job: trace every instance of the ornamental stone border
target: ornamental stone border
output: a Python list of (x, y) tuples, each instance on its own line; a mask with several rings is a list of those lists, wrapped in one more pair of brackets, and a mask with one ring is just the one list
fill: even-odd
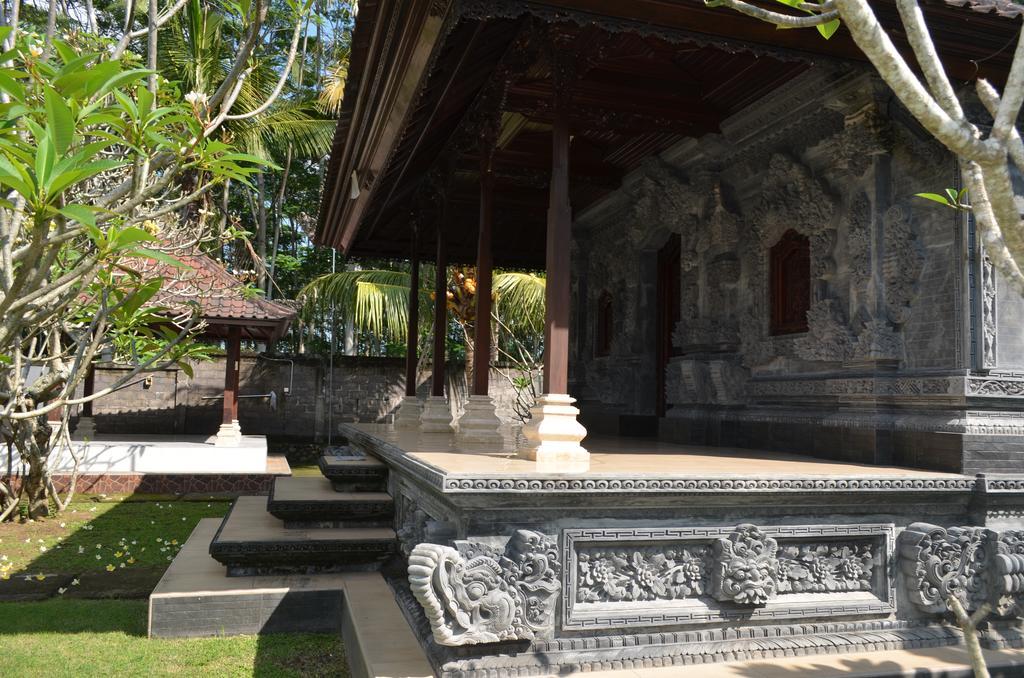
[(803, 544), (810, 539), (820, 539), (842, 547), (844, 540), (863, 543), (868, 540), (877, 547), (871, 591), (818, 593), (788, 602), (783, 594), (759, 606), (714, 603), (711, 590), (703, 592), (705, 601), (689, 598), (659, 602), (654, 607), (650, 603), (625, 601), (577, 604), (577, 593), (581, 583), (580, 553), (585, 547), (604, 547), (626, 551), (653, 547), (664, 552), (706, 547), (726, 540), (738, 529), (736, 525), (699, 527), (657, 528), (642, 527), (563, 529), (562, 534), (562, 552), (563, 582), (561, 608), (561, 629), (569, 631), (633, 628), (744, 621), (768, 621), (801, 618), (872, 616), (888, 615), (896, 611), (896, 582), (889, 569), (895, 550), (895, 525), (891, 523), (862, 523), (845, 525), (804, 525), (760, 526), (756, 528), (763, 536), (779, 542), (781, 547)]

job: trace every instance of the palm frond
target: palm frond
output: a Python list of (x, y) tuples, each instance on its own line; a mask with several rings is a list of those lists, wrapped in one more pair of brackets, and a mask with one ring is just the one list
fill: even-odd
[(514, 271), (496, 272), (493, 281), (493, 287), (495, 295), (495, 311), (505, 325), (514, 329), (520, 328), (529, 332), (537, 332), (543, 327), (545, 311), (545, 298), (546, 280), (543, 274)]
[(384, 270), (364, 270), (360, 271), (346, 271), (320, 276), (309, 283), (300, 291), (299, 298), (305, 305), (321, 310), (332, 308), (344, 319), (351, 320), (356, 329), (369, 332), (379, 337), (404, 340), (407, 331), (408, 301), (410, 277), (408, 272)]
[(339, 61), (328, 73), (323, 80), (319, 101), (322, 108), (328, 113), (337, 116), (340, 112), (345, 90), (345, 86), (348, 74), (348, 61), (347, 56)]

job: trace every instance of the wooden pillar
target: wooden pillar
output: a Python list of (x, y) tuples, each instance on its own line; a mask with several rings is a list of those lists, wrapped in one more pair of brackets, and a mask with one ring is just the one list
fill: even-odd
[(445, 369), (447, 322), (447, 261), (443, 225), (439, 224), (437, 230), (437, 248), (434, 293), (435, 297), (434, 336), (431, 396), (443, 397), (445, 393)]
[(472, 395), (484, 396), (488, 395), (488, 390), (491, 344), (491, 326), (493, 262), (492, 249), (493, 203), (494, 181), (489, 152), (482, 148), (480, 179), (480, 206), (477, 260), (476, 316), (474, 332), (474, 355)]
[(545, 350), (543, 392), (547, 393), (568, 394), (568, 368), (570, 301), (571, 292), (570, 281), (571, 212), (569, 192), (569, 149), (570, 143), (566, 104), (562, 97), (556, 96), (552, 146), (552, 162), (546, 245), (546, 295)]
[(412, 246), (410, 262), (410, 286), (408, 302), (408, 310), (406, 370), (406, 396), (415, 398), (417, 385), (419, 304), (419, 288), (420, 284), (419, 271), (419, 247), (418, 230), (414, 225), (412, 235)]
[[(95, 369), (94, 365), (90, 365), (84, 380), (83, 389), (83, 397), (90, 397), (95, 391)], [(81, 417), (93, 417), (93, 403), (90, 399), (82, 404)]]
[(238, 401), (241, 328), (237, 326), (230, 326), (226, 343), (226, 361), (222, 424), (229, 425), (238, 420)]

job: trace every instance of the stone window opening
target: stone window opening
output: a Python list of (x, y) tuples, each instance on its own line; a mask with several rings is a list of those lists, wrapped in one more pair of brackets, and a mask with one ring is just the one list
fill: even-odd
[(614, 320), (612, 295), (606, 290), (601, 292), (597, 305), (595, 343), (595, 355), (601, 357), (610, 355), (614, 333)]
[(811, 297), (810, 262), (810, 242), (808, 237), (791, 229), (785, 232), (777, 243), (770, 249), (770, 331), (772, 335), (780, 335), (808, 332), (807, 314), (810, 309)]

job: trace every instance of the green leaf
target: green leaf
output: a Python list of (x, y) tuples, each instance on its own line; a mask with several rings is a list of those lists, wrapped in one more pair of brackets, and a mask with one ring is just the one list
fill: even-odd
[(951, 203), (948, 196), (934, 193), (916, 193), (914, 197), (918, 197), (936, 202), (948, 207), (956, 207), (956, 202)]
[(94, 227), (96, 226), (96, 216), (91, 207), (79, 204), (69, 204), (57, 211), (66, 217), (81, 224)]
[(51, 140), (57, 155), (63, 156), (73, 142), (75, 130), (75, 121), (71, 110), (60, 95), (52, 88), (48, 86), (45, 89), (45, 103)]
[(835, 19), (826, 23), (816, 26), (818, 31), (826, 40), (831, 38), (840, 27), (840, 19)]
[(134, 70), (125, 71), (111, 78), (98, 89), (96, 95), (103, 95), (108, 93), (125, 87), (149, 75), (151, 71), (147, 69), (132, 69)]
[(134, 227), (128, 227), (114, 234), (112, 241), (113, 248), (117, 250), (123, 250), (138, 243), (145, 242), (151, 242), (156, 240), (155, 236), (140, 228)]

